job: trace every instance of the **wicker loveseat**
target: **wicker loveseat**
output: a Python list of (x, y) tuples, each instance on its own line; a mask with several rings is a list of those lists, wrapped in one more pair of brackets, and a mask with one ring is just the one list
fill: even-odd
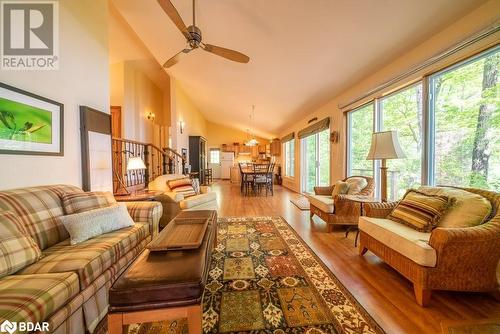
[[(328, 224), (328, 233), (333, 230), (334, 225), (357, 225), (361, 210), (360, 203), (347, 200), (344, 195), (337, 195), (333, 198), (332, 195), (334, 185), (326, 187), (314, 187), (315, 195), (309, 195), (308, 197), (310, 204), (310, 215), (311, 221), (315, 214)], [(361, 191), (356, 193), (352, 193), (352, 195), (372, 196), (375, 186), (375, 184), (372, 177), (362, 176), (351, 176), (344, 179), (344, 182), (352, 178), (364, 178), (367, 182), (366, 186)]]
[[(370, 219), (384, 228), (388, 229), (399, 229), (399, 224), (384, 220), (398, 203), (372, 203), (364, 205), (365, 215), (370, 218), (360, 217), (360, 242), (359, 251), (361, 256), (369, 250), (379, 257), (413, 283), (416, 300), (419, 305), (426, 306), (430, 300), (432, 290), (442, 290), (484, 292), (493, 292), (497, 297), (499, 292), (499, 285), (496, 273), (500, 258), (500, 194), (491, 191), (468, 188), (457, 188), (483, 196), (492, 204), (492, 212), (489, 219), (483, 224), (471, 227), (453, 228), (438, 227), (432, 230), (424, 240), (413, 240), (417, 247), (423, 248), (404, 255), (394, 249), (402, 246), (397, 241), (398, 236), (394, 234), (390, 239), (391, 243), (381, 242), (382, 238), (369, 228)], [(365, 219), (368, 224), (363, 224)], [(421, 233), (416, 231), (412, 233)]]

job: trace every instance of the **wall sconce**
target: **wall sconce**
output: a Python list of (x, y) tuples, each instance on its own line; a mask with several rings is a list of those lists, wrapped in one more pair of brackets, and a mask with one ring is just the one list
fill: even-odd
[(185, 127), (185, 123), (184, 121), (180, 121), (180, 133), (183, 134)]
[(155, 114), (153, 112), (149, 112), (147, 115), (147, 119), (151, 121), (154, 121), (155, 119)]
[(330, 139), (331, 143), (337, 143), (339, 140), (339, 132), (337, 131), (332, 131), (330, 135)]

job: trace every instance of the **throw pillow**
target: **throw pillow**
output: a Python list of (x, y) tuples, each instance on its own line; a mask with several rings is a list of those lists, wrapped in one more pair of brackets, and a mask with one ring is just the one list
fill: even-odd
[(341, 181), (337, 181), (334, 186), (332, 193), (332, 197), (333, 197), (340, 194), (347, 194), (349, 189), (349, 185), (347, 182)]
[(491, 214), (492, 210), (492, 206), (490, 201), (481, 195), (461, 189), (450, 187), (435, 187), (423, 186), (418, 189), (424, 193), (432, 195), (440, 195), (447, 196), (453, 200), (450, 207), (440, 220), (439, 219), (438, 227), (453, 227), (457, 228), (462, 227), (470, 227), (479, 225), (485, 222)]
[(75, 214), (63, 216), (59, 218), (66, 228), (70, 235), (70, 241), (72, 245), (76, 244), (103, 234), (127, 227), (133, 226), (134, 222), (127, 210), (126, 206), (119, 204), (109, 207), (101, 208)]
[(402, 199), (388, 217), (388, 218), (406, 225), (416, 230), (423, 232), (430, 232), (435, 227), (442, 216), (450, 205), (450, 199), (446, 196), (430, 195), (411, 189), (406, 192), (406, 193)]
[(40, 249), (32, 237), (29, 235), (22, 222), (13, 212), (8, 211), (0, 212), (0, 278), (12, 274), (29, 265), (39, 260), (42, 255)]
[(66, 193), (62, 195), (62, 202), (64, 210), (67, 215), (74, 214), (105, 207), (108, 207), (117, 203), (112, 193), (110, 192), (82, 192), (78, 193)]
[(179, 179), (167, 181), (167, 185), (171, 190), (173, 192), (182, 194), (185, 198), (188, 197), (196, 195), (196, 194), (195, 190), (191, 181), (188, 177), (184, 177)]
[(360, 192), (368, 185), (368, 183), (366, 179), (362, 177), (350, 177), (345, 181), (349, 186), (347, 194), (352, 195), (358, 194)]
[(194, 189), (196, 195), (199, 195), (201, 192), (200, 183), (198, 178), (195, 178), (190, 181), (192, 181), (192, 185)]

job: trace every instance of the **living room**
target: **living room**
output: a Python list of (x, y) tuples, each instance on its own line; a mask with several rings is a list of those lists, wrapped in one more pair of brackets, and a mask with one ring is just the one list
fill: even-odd
[(29, 333), (497, 333), (500, 325), (499, 283), (500, 279), (500, 109), (498, 101), (500, 82), (500, 2), (468, 0), (358, 2), (332, 1), (261, 1), (107, 0), (1, 1), (0, 140), (0, 332)]

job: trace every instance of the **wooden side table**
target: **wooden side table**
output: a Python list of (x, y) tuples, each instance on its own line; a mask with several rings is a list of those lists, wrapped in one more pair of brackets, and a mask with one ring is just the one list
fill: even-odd
[[(344, 198), (351, 201), (360, 203), (360, 216), (363, 216), (364, 214), (363, 208), (363, 204), (368, 203), (375, 203), (379, 202), (379, 200), (375, 198), (370, 196), (354, 195), (343, 195)], [(346, 236), (346, 239), (351, 229), (357, 229), (356, 235), (355, 238), (355, 247), (357, 247), (357, 242), (359, 234), (359, 228), (356, 226), (349, 226), (346, 232), (345, 238)]]
[(140, 201), (153, 201), (157, 199), (155, 198), (163, 193), (160, 191), (154, 191), (144, 190), (142, 191), (138, 191), (130, 193), (132, 194), (122, 195), (116, 195), (114, 196), (117, 202), (121, 202)]

